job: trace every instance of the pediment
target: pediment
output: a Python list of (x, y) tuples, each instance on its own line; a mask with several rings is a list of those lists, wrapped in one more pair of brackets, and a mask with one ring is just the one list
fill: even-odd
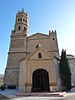
[[(51, 58), (47, 52), (45, 50), (41, 49), (38, 49), (32, 53), (28, 58), (28, 59), (35, 60), (41, 60), (39, 59), (44, 60), (51, 59)], [(42, 58), (39, 58), (38, 54), (41, 53)]]
[(49, 38), (49, 35), (40, 33), (35, 33), (37, 34), (34, 34), (28, 37), (28, 39), (38, 39)]

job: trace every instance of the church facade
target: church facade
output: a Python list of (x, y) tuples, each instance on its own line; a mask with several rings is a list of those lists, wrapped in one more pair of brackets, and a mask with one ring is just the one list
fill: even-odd
[(53, 31), (53, 29), (50, 33), (50, 30), (48, 35), (46, 34), (40, 33), (36, 33), (30, 36), (28, 34), (29, 27), (28, 18), (28, 14), (24, 12), (23, 8), (22, 11), (19, 11), (16, 16), (16, 18), (14, 30), (11, 31), (11, 35), (10, 44), (8, 55), (7, 64), (5, 71), (4, 80), (4, 84), (5, 82), (8, 86), (8, 88), (17, 88), (22, 91), (29, 92), (41, 92), (56, 91), (60, 91), (61, 89), (61, 85), (58, 61), (57, 60), (56, 58), (59, 57), (59, 52), (57, 39), (57, 35), (56, 31)]

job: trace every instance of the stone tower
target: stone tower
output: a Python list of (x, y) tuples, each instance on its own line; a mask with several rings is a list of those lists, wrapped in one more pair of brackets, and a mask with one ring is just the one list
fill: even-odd
[(26, 38), (28, 35), (29, 26), (28, 23), (29, 19), (28, 21), (28, 14), (24, 12), (24, 9), (21, 10), (23, 11), (18, 11), (17, 16), (16, 14), (16, 19), (15, 23), (14, 30), (11, 31), (11, 37), (9, 50), (8, 55), (7, 65), (5, 70), (4, 83), (6, 83), (8, 86), (8, 88), (15, 88), (18, 86), (18, 82), (19, 76), (18, 78), (19, 74), (18, 76), (19, 72), (19, 60), (20, 60), (24, 57), (26, 56)]

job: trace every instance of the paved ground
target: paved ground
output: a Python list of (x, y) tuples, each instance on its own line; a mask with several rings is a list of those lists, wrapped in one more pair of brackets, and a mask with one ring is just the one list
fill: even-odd
[(42, 96), (44, 97), (34, 96), (30, 96), (24, 97), (14, 98), (8, 99), (7, 97), (0, 95), (0, 100), (75, 100), (75, 93), (68, 93), (63, 97), (46, 97)]
[(0, 95), (0, 100), (9, 100), (7, 97)]
[[(38, 96), (34, 96), (32, 95), (32, 96), (25, 95), (25, 96), (16, 96), (15, 94), (19, 94), (20, 92), (18, 92), (17, 90), (5, 90), (5, 91), (0, 91), (0, 100), (75, 100), (75, 91), (72, 91), (73, 92), (67, 93), (65, 95), (61, 97), (55, 96), (53, 95), (53, 96), (48, 96), (46, 95), (46, 96), (40, 96), (39, 94)], [(10, 98), (10, 99), (7, 99)], [(6, 96), (8, 96), (6, 97)], [(62, 93), (62, 92), (61, 92)], [(8, 97), (8, 98), (7, 98)]]

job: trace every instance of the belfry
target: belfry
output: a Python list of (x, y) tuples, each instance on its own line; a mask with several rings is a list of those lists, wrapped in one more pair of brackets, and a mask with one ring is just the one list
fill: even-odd
[(29, 92), (38, 92), (59, 91), (61, 87), (61, 85), (59, 71), (59, 67), (58, 62), (56, 58), (59, 56), (59, 52), (57, 39), (57, 35), (56, 31), (51, 30), (53, 31), (50, 32), (49, 30), (49, 35), (41, 33), (36, 33), (30, 36), (28, 34), (29, 27), (29, 23), (28, 14), (24, 12), (24, 9), (21, 10), (23, 11), (18, 11), (16, 18), (14, 30), (11, 31), (11, 36), (9, 49), (7, 63), (6, 70), (5, 68), (4, 83), (6, 83), (8, 87), (8, 88), (13, 89), (11, 88), (16, 88), (22, 91)]

